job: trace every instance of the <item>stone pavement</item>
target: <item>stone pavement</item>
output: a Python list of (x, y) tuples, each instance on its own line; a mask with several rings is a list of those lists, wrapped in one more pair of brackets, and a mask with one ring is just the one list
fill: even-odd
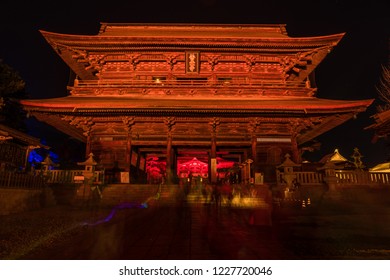
[[(224, 207), (218, 208), (214, 205), (192, 204), (178, 206), (155, 206), (144, 209), (120, 209), (109, 222), (75, 228), (72, 233), (49, 244), (45, 244), (21, 257), (23, 259), (141, 259), (149, 260), (158, 259), (179, 259), (183, 260), (208, 259), (290, 259), (294, 256), (281, 246), (273, 227), (265, 226), (254, 226), (249, 224), (250, 209), (235, 209)], [(95, 215), (94, 220), (100, 220)]]
[(0, 259), (62, 259), (66, 260), (125, 259), (155, 260), (172, 259), (184, 260), (209, 259), (301, 259), (381, 259), (390, 260), (390, 196), (386, 193), (381, 192), (371, 196), (366, 193), (336, 200), (324, 200), (303, 209), (296, 205), (283, 204), (279, 207), (274, 207), (272, 226), (255, 226), (250, 223), (251, 210), (225, 207), (216, 208), (214, 204), (208, 205), (193, 203), (189, 204), (161, 205), (157, 203), (147, 208), (142, 208), (129, 205), (120, 209), (110, 218), (111, 209), (99, 206), (78, 208), (63, 206), (0, 217)]

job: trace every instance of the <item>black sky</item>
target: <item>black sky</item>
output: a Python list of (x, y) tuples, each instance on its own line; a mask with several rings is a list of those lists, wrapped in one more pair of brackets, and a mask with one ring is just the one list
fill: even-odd
[[(315, 0), (293, 1), (231, 0), (151, 1), (120, 1), (116, 0), (104, 1), (33, 1), (3, 0), (0, 7), (0, 58), (20, 73), (27, 84), (27, 90), (32, 98), (46, 98), (66, 95), (66, 85), (68, 81), (68, 67), (46, 42), (38, 30), (43, 30), (60, 33), (97, 35), (101, 22), (157, 23), (240, 23), (245, 24), (286, 23), (289, 36), (316, 36), (347, 32), (340, 43), (317, 68), (316, 77), (319, 91), (317, 96), (323, 98), (359, 100), (364, 99), (377, 98), (375, 87), (379, 80), (381, 67), (389, 62), (389, 41), (390, 15), (384, 1), (367, 1)], [(337, 147), (347, 158), (351, 155), (355, 146), (362, 151), (366, 165), (371, 166), (376, 163), (386, 161), (385, 142), (371, 143), (373, 132), (363, 129), (373, 122), (370, 117), (375, 111), (376, 102), (368, 110), (356, 118), (318, 138), (323, 144), (320, 153), (314, 154), (314, 158), (331, 152)]]

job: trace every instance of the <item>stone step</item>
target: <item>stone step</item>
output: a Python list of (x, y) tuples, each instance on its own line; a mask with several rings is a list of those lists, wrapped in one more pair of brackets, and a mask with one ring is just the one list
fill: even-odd
[(102, 203), (110, 203), (131, 202), (135, 202), (142, 203), (148, 200), (155, 198), (158, 192), (160, 192), (159, 200), (163, 200), (165, 202), (175, 201), (176, 195), (177, 190), (179, 190), (177, 185), (160, 185), (162, 186), (154, 185), (143, 185), (121, 184), (111, 184), (103, 189), (102, 194)]

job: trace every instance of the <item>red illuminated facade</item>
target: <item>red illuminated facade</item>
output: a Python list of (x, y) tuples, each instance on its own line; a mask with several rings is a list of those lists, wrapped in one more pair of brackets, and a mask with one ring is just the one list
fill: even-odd
[[(371, 104), (372, 100), (348, 101), (321, 99), (315, 97), (317, 90), (314, 81), (314, 71), (317, 66), (342, 38), (344, 34), (315, 37), (293, 38), (288, 36), (284, 25), (201, 25), (185, 24), (167, 25), (145, 24), (112, 24), (102, 23), (98, 35), (67, 35), (41, 31), (43, 36), (74, 73), (74, 84), (68, 86), (69, 97), (38, 100), (26, 100), (22, 102), (31, 115), (86, 143), (86, 154), (93, 152), (97, 161), (108, 169), (113, 168), (130, 172), (133, 181), (150, 181), (154, 178), (200, 176), (215, 182), (222, 173), (217, 171), (239, 168), (240, 179), (253, 178), (256, 172), (264, 173), (266, 181), (273, 181), (275, 167), (281, 163), (286, 153), (290, 153), (295, 162), (300, 162), (300, 149), (321, 134), (343, 123), (363, 111)], [(242, 166), (251, 159), (251, 174)], [(190, 171), (196, 169), (193, 163), (199, 163), (199, 172)]]

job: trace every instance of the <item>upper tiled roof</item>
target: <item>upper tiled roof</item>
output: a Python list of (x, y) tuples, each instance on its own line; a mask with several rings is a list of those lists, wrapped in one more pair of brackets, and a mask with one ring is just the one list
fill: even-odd
[(275, 37), (279, 37), (284, 38), (288, 37), (286, 31), (285, 24), (251, 25), (229, 25), (191, 24), (139, 24), (117, 23), (101, 23), (101, 27), (99, 33), (100, 36), (123, 36), (146, 37), (177, 37), (222, 38), (252, 38)]

